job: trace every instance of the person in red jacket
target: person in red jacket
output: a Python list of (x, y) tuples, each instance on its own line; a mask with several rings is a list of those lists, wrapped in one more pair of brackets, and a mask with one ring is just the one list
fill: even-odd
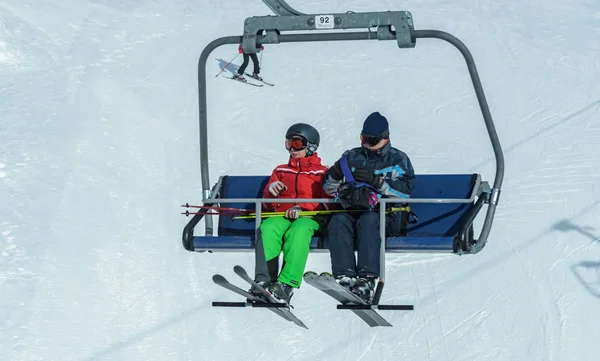
[[(263, 198), (271, 198), (273, 202), (264, 204), (265, 211), (285, 212), (285, 217), (270, 217), (263, 220), (260, 226), (261, 235), (257, 241), (255, 250), (256, 258), (255, 281), (281, 302), (289, 303), (294, 290), (300, 287), (310, 249), (310, 242), (315, 232), (320, 228), (320, 223), (311, 217), (300, 217), (303, 211), (327, 209), (326, 203), (278, 203), (276, 199), (319, 198), (331, 198), (323, 191), (322, 182), (327, 167), (321, 164), (321, 160), (316, 152), (320, 139), (318, 131), (309, 124), (299, 123), (291, 126), (286, 133), (285, 145), (290, 155), (287, 164), (281, 164), (274, 169), (263, 193)], [(284, 260), (281, 272), (279, 272), (279, 256), (282, 251)], [(251, 287), (250, 293), (260, 296), (261, 292)]]

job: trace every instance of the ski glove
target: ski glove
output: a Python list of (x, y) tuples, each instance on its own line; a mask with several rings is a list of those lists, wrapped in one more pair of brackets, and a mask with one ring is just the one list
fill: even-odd
[(281, 192), (286, 189), (287, 189), (287, 187), (283, 182), (279, 181), (274, 181), (276, 182), (272, 182), (268, 187), (269, 192), (275, 197), (278, 197)]
[(380, 176), (374, 174), (372, 169), (364, 167), (359, 167), (354, 170), (353, 175), (356, 181), (367, 183), (378, 189), (382, 186), (382, 180)]
[[(241, 44), (238, 48), (238, 50), (239, 54), (243, 54), (244, 53), (242, 45)], [(264, 46), (261, 45), (261, 50), (264, 50)]]
[(301, 213), (301, 207), (297, 205), (296, 205), (286, 210), (285, 214), (285, 218), (290, 219), (298, 219)]
[(344, 176), (339, 160), (337, 161), (336, 161), (334, 165), (328, 170), (329, 174), (333, 179), (338, 180), (342, 180)]

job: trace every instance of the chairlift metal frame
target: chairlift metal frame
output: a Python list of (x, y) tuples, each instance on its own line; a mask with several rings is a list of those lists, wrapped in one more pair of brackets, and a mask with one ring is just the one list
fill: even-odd
[[(256, 204), (256, 228), (260, 227), (261, 217), (260, 212), (263, 199), (259, 198), (237, 199), (216, 199), (217, 183), (211, 192), (209, 174), (208, 149), (208, 120), (206, 64), (210, 53), (220, 46), (241, 43), (245, 53), (260, 53), (262, 44), (272, 44), (300, 42), (352, 41), (367, 40), (396, 40), (398, 48), (414, 48), (418, 39), (434, 38), (448, 42), (458, 49), (464, 57), (495, 156), (496, 170), (493, 185), (490, 187), (488, 182), (478, 179), (476, 194), (480, 198), (469, 216), (469, 226), (485, 202), (488, 207), (480, 236), (459, 253), (477, 254), (485, 245), (491, 230), (504, 176), (504, 156), (474, 60), (466, 45), (449, 33), (436, 30), (414, 30), (412, 14), (408, 11), (360, 12), (306, 14), (296, 11), (283, 0), (262, 0), (276, 15), (250, 17), (245, 19), (243, 35), (221, 37), (208, 44), (201, 53), (198, 63), (198, 75), (200, 164), (203, 195), (202, 202), (206, 205), (221, 203), (250, 202)], [(469, 199), (402, 199), (407, 203), (437, 203), (441, 202), (462, 203), (472, 202), (475, 194)], [(185, 227), (183, 236), (185, 245), (186, 240), (193, 236), (194, 227), (202, 217), (194, 217)], [(211, 216), (205, 215), (205, 235), (213, 236), (213, 224)], [(332, 199), (314, 199), (298, 200), (290, 200), (290, 202), (332, 202)], [(381, 211), (381, 238), (385, 240), (385, 213)], [(369, 29), (363, 32), (351, 32), (335, 31), (347, 29)], [(384, 198), (380, 203), (399, 202), (394, 198)], [(289, 31), (308, 31), (309, 33), (284, 34)], [(385, 271), (384, 260), (382, 256), (382, 277)], [(382, 255), (386, 252), (382, 241)], [(310, 33), (316, 30), (325, 32)]]

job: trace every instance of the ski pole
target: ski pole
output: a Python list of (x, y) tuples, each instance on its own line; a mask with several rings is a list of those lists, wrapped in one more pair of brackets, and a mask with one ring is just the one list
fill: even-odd
[(263, 64), (262, 59), (264, 50), (262, 50), (261, 53), (259, 64), (260, 64), (259, 67), (259, 69), (262, 69), (263, 65), (262, 67)]
[[(305, 216), (326, 215), (334, 213), (355, 212), (364, 212), (364, 210), (322, 210), (320, 211), (301, 211), (301, 216)], [(286, 212), (261, 212), (261, 218), (265, 218), (274, 217), (284, 216)], [(387, 213), (391, 213), (403, 211), (409, 212), (411, 207), (392, 207), (385, 212)], [(249, 219), (256, 218), (256, 214), (253, 212), (246, 215), (234, 216), (233, 219)]]
[(227, 211), (243, 213), (253, 212), (254, 211), (250, 209), (238, 208), (222, 207), (214, 206), (200, 205), (202, 206), (193, 205), (189, 205), (187, 202), (185, 205), (181, 205), (181, 207), (192, 208), (206, 209), (222, 211)]
[(179, 213), (187, 216), (194, 215), (198, 214), (209, 215), (232, 216), (238, 215), (240, 214), (239, 212), (221, 211), (213, 212), (209, 211), (205, 212), (192, 212), (187, 211)]
[(203, 205), (199, 206), (194, 205), (190, 205), (187, 203), (180, 207), (201, 209), (201, 211), (195, 212), (191, 212), (188, 210), (180, 213), (187, 216), (199, 214), (214, 215), (226, 215), (233, 216), (243, 214), (247, 214), (254, 211), (252, 209), (234, 208), (214, 206)]
[(234, 60), (236, 59), (239, 54), (238, 52), (235, 57), (228, 63), (227, 64), (226, 66), (222, 68), (220, 72), (215, 76), (215, 78), (219, 76), (233, 61)]

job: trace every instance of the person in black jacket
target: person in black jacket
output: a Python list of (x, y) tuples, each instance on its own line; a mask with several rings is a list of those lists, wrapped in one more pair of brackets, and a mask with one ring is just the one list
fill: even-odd
[[(245, 53), (243, 50), (242, 44), (239, 44), (238, 50), (239, 54), (243, 54), (243, 63), (239, 68), (236, 74), (234, 74), (233, 78), (238, 80), (245, 81), (244, 72), (249, 64), (249, 60), (251, 59), (253, 63), (253, 73), (251, 77), (258, 80), (263, 80), (261, 76), (259, 75), (260, 71), (260, 64), (256, 53)], [(264, 46), (261, 45), (261, 50), (264, 50)]]
[[(340, 159), (327, 171), (323, 186), (326, 193), (337, 198), (344, 209), (364, 209), (364, 212), (355, 212), (333, 213), (327, 228), (333, 275), (338, 283), (364, 299), (371, 301), (376, 281), (380, 272), (380, 248), (381, 244), (378, 199), (382, 197), (390, 197), (409, 198), (415, 185), (414, 169), (408, 156), (403, 152), (391, 146), (388, 120), (377, 111), (368, 116), (364, 122), (361, 134), (361, 146), (345, 151)], [(399, 228), (401, 213), (393, 213), (387, 216), (387, 223), (394, 224)], [(358, 263), (353, 255), (356, 247), (358, 251)], [(344, 170), (347, 163), (346, 173)]]

